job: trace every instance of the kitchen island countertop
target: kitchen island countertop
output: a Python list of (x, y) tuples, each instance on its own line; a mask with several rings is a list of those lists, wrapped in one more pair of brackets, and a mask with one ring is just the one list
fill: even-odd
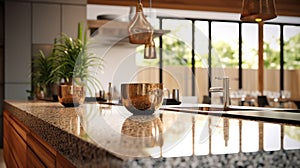
[[(244, 117), (250, 115), (255, 116), (255, 112), (245, 111), (243, 117), (226, 115), (222, 112), (213, 114), (196, 112), (192, 113), (182, 110), (160, 110), (150, 116), (133, 116), (122, 106), (92, 103), (85, 104), (74, 108), (65, 108), (57, 102), (29, 101), (17, 101), (7, 100), (4, 104), (4, 109), (21, 122), (55, 149), (63, 156), (77, 167), (101, 167), (105, 166), (116, 167), (130, 167), (134, 166), (147, 167), (184, 167), (188, 166), (193, 167), (202, 166), (206, 167), (243, 166), (290, 167), (299, 165), (300, 151), (300, 125), (295, 121), (300, 114), (286, 114), (297, 118), (289, 123), (289, 119), (282, 123), (278, 120), (269, 120), (265, 118)], [(285, 116), (283, 112), (275, 112), (279, 116)], [(244, 111), (240, 110), (231, 113), (236, 114)]]

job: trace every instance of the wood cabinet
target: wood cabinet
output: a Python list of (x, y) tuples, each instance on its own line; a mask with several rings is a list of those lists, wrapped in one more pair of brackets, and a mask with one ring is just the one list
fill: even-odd
[[(27, 156), (27, 150), (26, 139), (28, 130), (27, 129), (23, 127), (15, 121), (5, 112), (4, 113), (4, 155), (8, 155), (4, 157), (6, 161), (7, 166), (10, 167), (26, 167), (27, 163), (27, 159), (26, 154)], [(14, 157), (17, 156), (19, 157)]]
[(4, 159), (7, 167), (15, 168), (23, 168), (30, 167), (40, 168), (45, 167), (49, 168), (62, 167), (66, 168), (71, 167), (76, 167), (66, 159), (42, 139), (14, 117), (7, 111), (4, 111)]
[(37, 3), (33, 3), (32, 6), (32, 42), (35, 44), (51, 44), (53, 43), (55, 38), (61, 31), (61, 27), (60, 23), (61, 17), (61, 6), (58, 4), (49, 4)]
[(48, 150), (44, 145), (40, 143), (40, 141), (36, 139), (30, 134), (29, 134), (27, 138), (27, 143), (29, 147), (30, 151), (38, 156), (38, 158), (46, 167), (50, 168), (54, 168), (55, 166), (55, 151), (51, 150), (53, 151)]
[(36, 154), (29, 148), (28, 147), (27, 154), (28, 158), (27, 167), (40, 168), (46, 168), (46, 167)]

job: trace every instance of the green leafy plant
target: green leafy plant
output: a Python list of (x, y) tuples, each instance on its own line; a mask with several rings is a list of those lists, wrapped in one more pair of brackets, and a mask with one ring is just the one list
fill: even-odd
[(69, 83), (76, 82), (76, 84), (86, 85), (87, 81), (95, 88), (101, 87), (101, 83), (94, 74), (96, 74), (91, 67), (97, 67), (98, 70), (103, 68), (103, 62), (102, 58), (98, 57), (94, 54), (88, 51), (87, 47), (86, 36), (83, 37), (82, 29), (82, 25), (80, 22), (79, 26), (77, 39), (73, 39), (66, 34), (62, 34), (61, 38), (59, 39), (57, 44), (55, 44), (55, 60), (56, 68), (52, 70), (52, 74), (58, 77), (60, 80), (63, 79), (65, 83)]
[[(72, 84), (72, 82), (76, 82), (76, 83), (84, 86), (88, 83), (94, 88), (101, 88), (101, 83), (95, 75), (96, 74), (91, 67), (97, 67), (97, 71), (98, 70), (103, 68), (103, 62), (102, 58), (98, 57), (94, 54), (88, 51), (87, 47), (86, 32), (83, 36), (83, 23), (79, 23), (78, 28), (78, 35), (76, 39), (74, 39), (65, 34), (62, 33), (60, 37), (55, 40), (54, 46), (52, 51), (50, 55), (46, 56), (42, 51), (36, 56), (34, 58), (32, 62), (33, 72), (31, 73), (33, 86), (35, 93), (42, 91), (46, 95), (52, 96), (46, 92), (52, 91), (51, 86), (59, 82), (64, 81), (64, 83)], [(87, 88), (91, 94), (92, 88)]]
[[(82, 78), (85, 73), (86, 67), (87, 65), (85, 61), (86, 60), (88, 59), (86, 55), (86, 53), (84, 53), (84, 47), (85, 47), (81, 40), (77, 39), (73, 40), (72, 38), (67, 36), (68, 35), (63, 34), (60, 40), (60, 43), (56, 44), (55, 47), (57, 52), (56, 54), (58, 67), (53, 71), (59, 76), (59, 78), (63, 79), (68, 83), (74, 77), (78, 77)], [(74, 72), (74, 69), (78, 61), (79, 62), (80, 62), (78, 66), (82, 66), (78, 68), (81, 72), (77, 71), (78, 72)]]
[(53, 54), (47, 57), (43, 52), (44, 51), (40, 51), (40, 53), (33, 61), (33, 67), (35, 71), (33, 74), (33, 80), (36, 85), (43, 84), (47, 85), (48, 84), (52, 84), (57, 78), (52, 72), (54, 68), (55, 60), (55, 56), (54, 58)]
[(54, 84), (58, 81), (58, 77), (57, 75), (52, 73), (55, 68), (56, 64), (55, 63), (55, 58), (54, 51), (53, 49), (51, 55), (47, 56), (40, 50), (39, 54), (33, 58), (32, 65), (33, 70), (32, 75), (33, 88), (36, 90), (32, 93), (35, 93), (40, 94), (42, 90), (45, 97), (52, 97), (52, 88)]

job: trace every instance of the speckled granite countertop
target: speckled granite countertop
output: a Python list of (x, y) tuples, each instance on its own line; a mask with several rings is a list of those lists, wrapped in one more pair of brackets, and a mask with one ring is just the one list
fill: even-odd
[(123, 106), (116, 106), (93, 104), (84, 104), (75, 108), (65, 108), (57, 102), (6, 101), (5, 101), (4, 108), (17, 118), (52, 146), (77, 167), (102, 167), (106, 166), (115, 167), (183, 167), (187, 166), (194, 167), (225, 167), (248, 166), (285, 167), (300, 165), (300, 123), (284, 124), (268, 122), (244, 119), (226, 117), (222, 117), (222, 113), (218, 115), (205, 115), (197, 113), (185, 113), (166, 110), (161, 110), (150, 116), (132, 116)]

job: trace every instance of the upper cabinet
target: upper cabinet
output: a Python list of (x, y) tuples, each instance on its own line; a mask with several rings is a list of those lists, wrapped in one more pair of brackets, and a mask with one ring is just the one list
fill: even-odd
[[(244, 0), (191, 0), (187, 1), (179, 0), (154, 0), (156, 1), (152, 1), (152, 7), (157, 8), (181, 9), (190, 10), (212, 11), (221, 12), (227, 12), (240, 13), (241, 11), (242, 5), (242, 1)], [(276, 6), (278, 15), (291, 16), (300, 16), (300, 9), (299, 11), (300, 1), (298, 0), (275, 0), (276, 2)], [(122, 0), (87, 0), (88, 5), (89, 4), (93, 4), (114, 5), (133, 6), (136, 4), (137, 0), (126, 1)], [(149, 5), (150, 0), (143, 0), (142, 2), (145, 7), (148, 7)]]
[[(31, 61), (33, 57), (39, 53), (39, 50), (43, 50), (46, 55), (51, 52), (55, 37), (59, 37), (61, 32), (65, 33), (72, 37), (76, 38), (77, 36), (78, 23), (82, 21), (86, 21), (86, 0), (15, 0), (13, 1), (5, 1), (4, 8), (0, 8), (0, 11), (5, 11), (4, 17), (4, 21), (0, 20), (0, 22), (4, 22), (5, 29), (4, 48), (0, 48), (0, 52), (4, 50), (5, 51), (4, 58), (0, 57), (0, 62), (3, 58), (5, 61), (5, 68), (5, 99), (27, 99), (28, 93), (25, 91), (31, 89), (31, 80), (30, 76), (31, 68)], [(2, 42), (3, 37), (1, 37)]]
[(68, 35), (74, 38), (78, 37), (77, 36), (77, 31), (78, 23), (84, 21), (86, 21), (86, 8), (85, 6), (75, 5), (62, 5), (62, 32), (68, 33)]
[(32, 26), (33, 32), (33, 44), (53, 44), (55, 37), (58, 37), (61, 32), (65, 33), (74, 38), (78, 37), (77, 36), (77, 31), (78, 23), (86, 20), (86, 5), (67, 4), (33, 3), (33, 28)]
[[(30, 81), (30, 78), (28, 78), (28, 69), (30, 64), (31, 58), (31, 14), (31, 6), (29, 3), (17, 2), (13, 1), (9, 1), (5, 3), (5, 24), (4, 22), (5, 30), (5, 65), (11, 65), (9, 66), (5, 66), (5, 82), (13, 84), (23, 84)], [(15, 88), (10, 88), (10, 90), (18, 90)], [(22, 92), (26, 93), (25, 90)]]
[(54, 38), (59, 35), (60, 31), (60, 5), (58, 4), (50, 4), (34, 3), (32, 8), (33, 24), (32, 30), (33, 34), (33, 43), (35, 44), (39, 43), (46, 44), (51, 44), (54, 42)]

